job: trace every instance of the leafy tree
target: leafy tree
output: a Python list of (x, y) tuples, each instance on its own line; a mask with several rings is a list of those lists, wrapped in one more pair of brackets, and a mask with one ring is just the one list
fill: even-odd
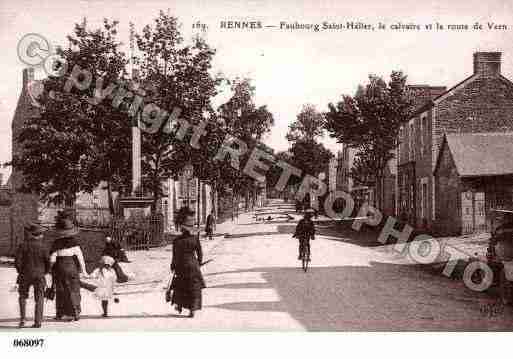
[(269, 194), (275, 189), (278, 182), (282, 174), (283, 170), (278, 164), (281, 160), (282, 161), (288, 164), (292, 164), (292, 153), (287, 151), (282, 151), (275, 154), (275, 162), (269, 169), (266, 174), (266, 180), (267, 190)]
[(289, 125), (289, 130), (286, 137), (289, 142), (295, 142), (299, 140), (304, 140), (313, 141), (323, 135), (324, 127), (324, 116), (316, 110), (315, 106), (310, 104), (305, 104), (293, 123)]
[(334, 155), (320, 143), (317, 142), (318, 138), (323, 136), (324, 128), (324, 115), (318, 112), (314, 105), (306, 104), (302, 108), (296, 118), (296, 120), (289, 125), (289, 130), (286, 137), (290, 144), (288, 160), (287, 162), (292, 165), (301, 170), (301, 177), (292, 176), (289, 181), (289, 185), (296, 186), (303, 180), (306, 175), (315, 176), (324, 171), (329, 160)]
[(23, 153), (13, 157), (12, 166), (24, 174), (25, 190), (34, 190), (40, 193), (43, 200), (58, 204), (65, 202), (68, 206), (74, 203), (77, 191), (92, 192), (102, 181), (106, 181), (109, 198), (109, 211), (114, 212), (112, 193), (113, 187), (117, 189), (127, 185), (130, 178), (126, 175), (130, 157), (130, 123), (123, 106), (113, 107), (111, 101), (98, 99), (97, 92), (126, 78), (125, 68), (127, 61), (124, 53), (119, 51), (120, 43), (116, 40), (118, 22), (105, 19), (101, 28), (89, 31), (86, 27), (86, 21), (75, 25), (74, 33), (68, 36), (69, 45), (67, 49), (58, 48), (57, 53), (66, 60), (69, 73), (76, 65), (92, 74), (90, 86), (67, 88), (68, 76), (51, 76), (43, 81), (44, 91), (38, 100), (41, 106), (39, 117), (28, 118), (17, 139), (24, 148)]
[(329, 103), (329, 110), (326, 114), (326, 127), (331, 137), (336, 138), (339, 143), (343, 143), (358, 150), (356, 157), (355, 166), (351, 174), (359, 183), (377, 187), (378, 198), (382, 197), (381, 185), (384, 178), (387, 164), (394, 156), (393, 150), (398, 146), (397, 138), (400, 127), (410, 116), (412, 103), (406, 85), (406, 77), (402, 72), (394, 71), (391, 75), (388, 83), (378, 76), (370, 75), (368, 84), (364, 86), (360, 85), (354, 97), (345, 95), (337, 104)]
[[(167, 117), (176, 108), (180, 110), (179, 117), (184, 119), (192, 125), (198, 125), (204, 118), (204, 114), (212, 112), (210, 100), (216, 93), (216, 86), (219, 80), (210, 76), (211, 62), (215, 52), (199, 35), (193, 39), (191, 44), (185, 44), (179, 29), (178, 19), (161, 11), (151, 26), (146, 24), (141, 33), (136, 35), (138, 51), (136, 62), (139, 68), (141, 82), (146, 96), (141, 108), (151, 104), (155, 106), (156, 111), (151, 111), (151, 133), (142, 133), (143, 184), (154, 196), (153, 212), (156, 210), (156, 204), (162, 196), (162, 178), (177, 177), (187, 162), (182, 160), (187, 157), (193, 162), (199, 162), (190, 156), (188, 148), (183, 145), (183, 139), (176, 136), (180, 126), (178, 122), (168, 124)], [(148, 125), (144, 118), (142, 122)]]
[[(251, 85), (251, 80), (246, 78), (237, 78), (231, 82), (232, 97), (224, 104), (219, 107), (218, 112), (224, 123), (224, 129), (226, 133), (242, 141), (248, 146), (248, 150), (245, 155), (241, 157), (241, 164), (245, 164), (254, 147), (266, 148), (260, 142), (263, 138), (270, 130), (274, 123), (274, 119), (272, 113), (268, 111), (266, 106), (257, 107), (254, 103), (255, 87)], [(232, 206), (233, 208), (235, 199), (242, 195), (246, 198), (246, 207), (248, 207), (248, 197), (250, 193), (254, 194), (259, 186), (254, 179), (248, 176), (243, 173), (243, 168), (235, 169), (230, 166), (223, 166), (223, 170), (222, 175), (225, 182), (232, 191)]]
[(301, 178), (293, 176), (291, 178), (291, 184), (298, 183), (307, 175), (309, 175), (317, 177), (320, 173), (325, 171), (327, 164), (333, 156), (332, 152), (321, 144), (310, 140), (298, 140), (292, 144), (290, 151), (292, 154), (292, 164), (303, 172)]

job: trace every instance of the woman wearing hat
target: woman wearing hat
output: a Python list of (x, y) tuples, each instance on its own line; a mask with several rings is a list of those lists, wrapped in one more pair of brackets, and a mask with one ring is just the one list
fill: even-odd
[(83, 254), (78, 242), (75, 237), (79, 232), (75, 227), (71, 219), (64, 217), (58, 217), (56, 225), (58, 236), (53, 244), (51, 251), (50, 261), (52, 265), (52, 271), (55, 288), (56, 312), (56, 319), (60, 320), (65, 316), (70, 317), (77, 321), (79, 320), (81, 308), (80, 304), (81, 300), (80, 289), (80, 273), (87, 275)]
[(202, 289), (206, 287), (200, 268), (202, 260), (202, 250), (198, 233), (194, 226), (195, 219), (194, 214), (191, 210), (186, 210), (177, 220), (177, 224), (181, 226), (182, 234), (175, 239), (173, 243), (173, 254), (171, 266), (171, 271), (174, 271), (174, 279), (172, 284), (173, 294), (171, 300), (171, 305), (175, 304), (177, 309), (181, 314), (182, 308), (190, 309), (189, 317), (193, 317), (195, 311), (201, 309), (202, 305)]

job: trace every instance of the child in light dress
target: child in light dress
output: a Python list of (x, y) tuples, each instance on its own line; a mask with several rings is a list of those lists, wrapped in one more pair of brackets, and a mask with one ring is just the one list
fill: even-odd
[(114, 290), (114, 286), (117, 278), (115, 270), (111, 267), (114, 265), (115, 261), (112, 257), (108, 256), (103, 256), (101, 259), (101, 266), (93, 271), (90, 277), (96, 280), (97, 287), (94, 293), (99, 300), (100, 298), (103, 311), (103, 317), (108, 317), (108, 308), (109, 300), (113, 298)]

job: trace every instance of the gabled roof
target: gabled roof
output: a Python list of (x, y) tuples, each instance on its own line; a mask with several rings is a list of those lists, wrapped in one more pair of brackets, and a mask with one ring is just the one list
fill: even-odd
[[(480, 77), (474, 74), (466, 78), (452, 87), (445, 91), (439, 94), (434, 98), (429, 100), (423, 105), (415, 109), (410, 117), (414, 117), (421, 113), (426, 111), (433, 107), (437, 103), (442, 100), (449, 95), (453, 94), (456, 91), (479, 78)], [(513, 85), (512, 81), (500, 74), (497, 78), (511, 85)]]
[(488, 132), (486, 133), (476, 133), (446, 134), (440, 152), (439, 150), (435, 173), (438, 168), (443, 151), (449, 150), (453, 158), (459, 177), (493, 176), (513, 174), (513, 132)]

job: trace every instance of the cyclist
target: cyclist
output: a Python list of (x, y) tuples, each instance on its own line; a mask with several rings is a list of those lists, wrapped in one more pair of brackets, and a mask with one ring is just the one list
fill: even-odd
[(304, 218), (300, 220), (297, 226), (293, 237), (299, 239), (299, 253), (298, 260), (302, 260), (302, 254), (304, 249), (308, 249), (309, 256), (308, 257), (308, 261), (310, 261), (310, 239), (313, 240), (315, 239), (315, 227), (312, 218), (314, 211), (313, 209), (307, 209), (304, 214)]

